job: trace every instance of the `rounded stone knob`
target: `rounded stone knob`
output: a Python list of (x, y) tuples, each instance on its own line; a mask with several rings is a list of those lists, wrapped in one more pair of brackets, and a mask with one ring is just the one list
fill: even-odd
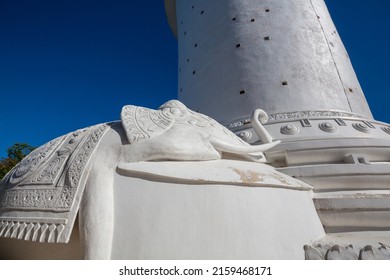
[(295, 125), (289, 124), (287, 125), (286, 125), (282, 127), (281, 128), (280, 132), (283, 134), (288, 135), (293, 135), (299, 132), (299, 128)]
[(320, 123), (319, 126), (320, 129), (325, 132), (332, 133), (336, 131), (337, 130), (336, 126), (329, 122), (323, 122), (325, 123)]

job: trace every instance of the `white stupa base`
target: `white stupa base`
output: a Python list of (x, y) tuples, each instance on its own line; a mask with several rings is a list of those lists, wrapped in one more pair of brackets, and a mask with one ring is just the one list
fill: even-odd
[[(304, 259), (303, 246), (324, 236), (324, 232), (313, 203), (312, 192), (308, 186), (276, 171), (272, 168), (263, 164), (223, 160), (202, 163), (190, 162), (139, 163), (119, 165), (118, 172), (122, 174), (114, 177), (115, 221), (114, 237), (111, 259)], [(230, 177), (230, 183), (225, 180)], [(274, 182), (279, 179), (279, 185)]]

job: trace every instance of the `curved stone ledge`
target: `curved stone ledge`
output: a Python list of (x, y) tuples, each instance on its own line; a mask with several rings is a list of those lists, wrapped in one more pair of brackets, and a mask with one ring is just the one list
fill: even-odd
[(125, 176), (146, 179), (146, 180), (173, 183), (182, 183), (200, 185), (231, 185), (255, 187), (280, 188), (307, 191), (313, 190), (311, 186), (303, 182), (281, 173), (277, 171), (273, 168), (264, 164), (229, 160), (214, 160), (216, 161), (190, 162), (147, 162), (125, 163), (119, 164), (117, 170), (120, 175)]

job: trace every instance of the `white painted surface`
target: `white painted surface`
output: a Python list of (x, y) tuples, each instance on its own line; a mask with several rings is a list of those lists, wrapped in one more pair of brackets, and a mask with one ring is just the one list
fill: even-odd
[(312, 191), (311, 186), (277, 171), (272, 167), (265, 164), (241, 161), (223, 160), (212, 160), (214, 161), (195, 162), (197, 161), (175, 162), (171, 161), (159, 162), (120, 163), (116, 171), (123, 176), (139, 178), (159, 182), (189, 184), (216, 185), (229, 185), (253, 187), (279, 188), (306, 191)]
[[(265, 187), (256, 187), (216, 184), (211, 185), (202, 183), (202, 176), (208, 177), (209, 167), (198, 162), (198, 168), (192, 171), (199, 179), (188, 183), (168, 183), (158, 180), (145, 179), (116, 175), (114, 186), (115, 211), (115, 236), (112, 247), (112, 259), (304, 259), (303, 246), (324, 236), (323, 229), (313, 205), (311, 191), (300, 191)], [(230, 168), (241, 168), (241, 162), (230, 161)], [(184, 169), (176, 170), (176, 176), (180, 176)], [(193, 169), (187, 169), (185, 178)], [(227, 173), (232, 172), (224, 164)], [(164, 169), (164, 164), (161, 164), (161, 173)], [(261, 168), (257, 171), (261, 173)]]
[[(262, 108), (268, 113), (314, 110), (338, 110), (356, 113), (371, 118), (371, 113), (342, 42), (336, 30), (323, 0), (265, 0), (260, 2), (255, 0), (240, 1), (232, 0), (197, 1), (177, 0), (175, 14), (172, 10), (175, 1), (167, 1), (169, 21), (176, 14), (179, 51), (179, 98), (193, 110), (198, 110), (224, 123), (237, 119), (247, 117), (257, 108)], [(285, 80), (288, 85), (282, 85)]]

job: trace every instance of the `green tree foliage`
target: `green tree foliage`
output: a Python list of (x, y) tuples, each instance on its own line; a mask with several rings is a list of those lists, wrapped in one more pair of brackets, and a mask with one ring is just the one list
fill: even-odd
[(7, 153), (8, 157), (0, 160), (0, 180), (20, 161), (33, 150), (36, 148), (26, 143), (16, 143), (7, 149)]

